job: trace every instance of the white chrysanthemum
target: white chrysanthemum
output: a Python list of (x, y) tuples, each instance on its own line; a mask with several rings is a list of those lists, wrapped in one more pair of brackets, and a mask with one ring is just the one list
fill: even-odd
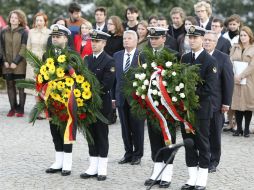
[(135, 78), (138, 79), (139, 79), (139, 74), (135, 74)]
[(172, 66), (172, 62), (169, 62), (169, 61), (165, 63), (166, 67), (168, 68)]
[(161, 92), (159, 90), (158, 95), (159, 96), (161, 96)]
[(139, 96), (140, 96), (140, 95), (139, 91), (136, 91), (136, 95)]
[(145, 63), (141, 65), (143, 66), (142, 67), (145, 69), (147, 68), (147, 64)]
[(154, 62), (152, 62), (151, 65), (153, 68), (157, 66), (158, 65)]
[(146, 74), (144, 73), (143, 73), (139, 75), (139, 80), (144, 80), (146, 78)]
[(156, 107), (159, 106), (159, 102), (158, 101), (154, 101), (154, 104)]
[(179, 86), (180, 89), (184, 88), (184, 83), (180, 83)]
[(166, 76), (167, 73), (164, 69), (161, 73), (162, 76)]
[(177, 102), (177, 98), (174, 96), (173, 95), (172, 100), (173, 102)]
[(162, 81), (162, 84), (165, 86), (167, 86), (167, 82), (166, 81)]
[(146, 86), (144, 85), (143, 84), (141, 88), (144, 90), (146, 89)]
[(155, 88), (153, 91), (152, 89), (152, 94), (155, 95), (159, 94), (158, 93), (158, 92)]
[(178, 86), (176, 86), (175, 89), (175, 91), (179, 92), (180, 91), (180, 87)]
[(145, 99), (146, 96), (143, 94), (141, 96), (142, 99)]
[(136, 87), (137, 86), (137, 82), (135, 80), (133, 83), (133, 87)]
[(176, 76), (176, 72), (175, 71), (171, 73), (173, 74), (171, 75)]
[(183, 98), (185, 98), (185, 94), (184, 93), (180, 93), (180, 97)]
[(158, 81), (154, 80), (152, 81), (152, 85), (157, 86), (157, 82)]
[(149, 81), (146, 79), (143, 84), (147, 86), (149, 85)]

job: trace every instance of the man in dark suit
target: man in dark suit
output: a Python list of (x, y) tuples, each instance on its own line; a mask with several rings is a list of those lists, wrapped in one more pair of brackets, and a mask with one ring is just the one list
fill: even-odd
[[(160, 189), (161, 188), (166, 188), (170, 186), (173, 172), (173, 159), (171, 160), (157, 180), (158, 181), (155, 181), (156, 177), (157, 177), (172, 153), (172, 149), (167, 149), (163, 150), (156, 158), (156, 155), (160, 149), (166, 147), (162, 133), (162, 132), (157, 129), (161, 127), (152, 125), (151, 121), (148, 118), (147, 122), (148, 128), (148, 133), (151, 147), (152, 159), (154, 163), (154, 168), (152, 174), (149, 179), (146, 180), (144, 185), (149, 187), (152, 183), (159, 184)], [(173, 54), (176, 54), (177, 52), (171, 49), (165, 47), (166, 35), (168, 30), (167, 28), (159, 27), (148, 27), (149, 32), (148, 36), (152, 49), (153, 53), (155, 57), (159, 57), (162, 50), (166, 50)], [(174, 145), (175, 141), (175, 130), (172, 135), (172, 142)], [(168, 126), (172, 127), (173, 130), (172, 124), (168, 122)]]
[(211, 29), (213, 31), (217, 34), (218, 41), (216, 46), (215, 49), (216, 49), (228, 55), (229, 55), (231, 47), (231, 45), (230, 41), (222, 36), (223, 25), (223, 21), (221, 19), (215, 18), (214, 18), (212, 22)]
[[(85, 59), (85, 64), (87, 64), (89, 70), (90, 70), (94, 73), (101, 85), (102, 89), (101, 100), (102, 98), (102, 107), (101, 112), (108, 120), (108, 114), (112, 108), (112, 102), (110, 94), (110, 91), (113, 85), (115, 78), (115, 62), (113, 58), (104, 52), (103, 48), (106, 44), (107, 38), (111, 36), (106, 33), (98, 30), (94, 30), (91, 35), (92, 43), (93, 55), (87, 56)], [(106, 179), (107, 171), (107, 166), (108, 158), (107, 158), (109, 146), (108, 137), (108, 125), (100, 120), (91, 125), (88, 129), (93, 139), (94, 143), (92, 144), (88, 144), (89, 148), (90, 162), (89, 168), (84, 173), (79, 176), (84, 179), (97, 176), (97, 181), (102, 181)]]
[(210, 127), (210, 151), (211, 155), (210, 160), (209, 172), (216, 172), (216, 168), (219, 164), (221, 153), (221, 130), (223, 126), (223, 114), (228, 111), (231, 104), (234, 82), (233, 66), (228, 55), (221, 52), (215, 49), (217, 41), (217, 34), (212, 31), (207, 31), (204, 37), (204, 41), (203, 46), (206, 51), (215, 58), (218, 64), (218, 79), (216, 83), (214, 92), (212, 96), (213, 116), (211, 120)]
[(144, 120), (141, 120), (134, 117), (131, 112), (131, 108), (127, 97), (126, 99), (123, 94), (124, 78), (125, 73), (129, 70), (130, 67), (138, 67), (139, 52), (137, 48), (137, 42), (138, 38), (136, 32), (132, 30), (124, 31), (123, 40), (123, 46), (126, 49), (115, 53), (113, 57), (114, 57), (116, 63), (116, 92), (115, 96), (116, 98), (115, 103), (118, 110), (120, 121), (121, 122), (122, 136), (124, 144), (125, 152), (124, 156), (118, 163), (120, 164), (131, 163), (131, 165), (135, 165), (140, 164), (143, 155), (144, 137)]
[(99, 30), (107, 33), (108, 32), (106, 19), (107, 17), (107, 12), (106, 8), (102, 7), (97, 7), (95, 10), (95, 24), (93, 24), (93, 28), (97, 30)]
[(186, 155), (186, 163), (188, 167), (189, 178), (185, 185), (180, 189), (184, 190), (188, 190), (192, 189), (199, 190), (205, 190), (208, 176), (208, 171), (210, 160), (210, 149), (209, 136), (210, 130), (209, 128), (210, 124), (210, 120), (212, 116), (212, 106), (211, 97), (214, 91), (215, 84), (218, 79), (217, 70), (217, 64), (215, 59), (204, 50), (202, 46), (203, 42), (203, 37), (205, 33), (204, 29), (200, 27), (192, 25), (189, 29), (187, 35), (189, 35), (189, 42), (192, 52), (183, 55), (182, 59), (182, 63), (200, 64), (200, 76), (203, 81), (197, 85), (196, 93), (199, 97), (199, 101), (200, 107), (196, 111), (196, 122), (194, 125), (195, 130), (195, 134), (190, 133), (186, 133), (183, 124), (181, 128), (183, 139), (192, 138), (194, 141), (194, 147), (185, 147)]

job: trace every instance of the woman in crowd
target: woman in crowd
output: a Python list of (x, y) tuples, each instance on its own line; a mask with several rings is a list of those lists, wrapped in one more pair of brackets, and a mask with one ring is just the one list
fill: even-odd
[[(254, 109), (254, 38), (253, 33), (249, 27), (245, 26), (240, 29), (239, 44), (235, 44), (232, 48), (230, 54), (231, 59), (235, 67), (235, 61), (238, 61), (238, 64), (243, 64), (247, 63), (248, 66), (239, 74), (235, 74), (235, 78), (234, 89), (231, 108), (235, 111), (235, 115), (237, 126), (237, 131), (232, 135), (235, 136), (244, 135), (244, 137), (249, 137), (249, 132), (250, 134), (249, 128), (252, 116), (252, 112)], [(245, 122), (245, 127), (243, 132), (242, 126), (242, 122), (244, 116)], [(247, 81), (243, 81), (243, 79), (246, 80)]]
[[(29, 31), (28, 36), (27, 45), (27, 49), (29, 50), (41, 59), (42, 59), (42, 55), (44, 54), (46, 48), (47, 42), (49, 35), (51, 32), (51, 30), (47, 28), (48, 22), (48, 18), (46, 14), (41, 12), (38, 12), (33, 18), (33, 28)], [(26, 74), (26, 78), (33, 79), (34, 79), (34, 72), (32, 66), (29, 64), (27, 64)], [(25, 89), (25, 92), (30, 94), (35, 95), (35, 92), (31, 90), (27, 89)]]
[(149, 17), (148, 20), (148, 26), (151, 27), (156, 27), (158, 23), (158, 17), (154, 15), (153, 15)]
[(90, 22), (86, 21), (82, 24), (81, 23), (79, 34), (75, 35), (74, 38), (74, 46), (75, 50), (79, 53), (83, 60), (84, 57), (89, 55), (92, 54), (92, 50), (91, 41), (90, 37), (89, 32), (92, 28), (92, 24)]
[(191, 50), (189, 43), (189, 39), (187, 35), (186, 34), (191, 24), (192, 25), (198, 25), (197, 20), (192, 16), (187, 16), (184, 23), (185, 27), (185, 33), (182, 34), (178, 37), (177, 42), (179, 49), (179, 54), (182, 55), (186, 53), (189, 53)]
[[(110, 16), (107, 23), (108, 32), (110, 35), (110, 36), (107, 40), (105, 48), (104, 46), (104, 51), (108, 54), (113, 57), (113, 54), (116, 52), (124, 49), (123, 44), (123, 27), (121, 19), (117, 16)], [(111, 124), (115, 123), (117, 118), (116, 114), (116, 110), (114, 107), (113, 111), (110, 121)], [(115, 93), (115, 91), (116, 81), (112, 89), (111, 95), (112, 99), (114, 99)]]
[(1, 46), (3, 54), (3, 61), (4, 63), (2, 67), (3, 74), (3, 78), (6, 80), (8, 97), (9, 98), (10, 108), (11, 108), (7, 115), (8, 117), (12, 117), (16, 114), (17, 117), (23, 117), (24, 113), (24, 108), (26, 96), (23, 88), (18, 88), (19, 93), (19, 103), (17, 103), (16, 85), (15, 80), (18, 79), (24, 79), (26, 72), (26, 64), (25, 53), (27, 41), (27, 37), (28, 35), (26, 29), (27, 22), (25, 13), (20, 10), (14, 10), (9, 13), (8, 19), (8, 26), (2, 31), (1, 36)]
[(140, 21), (137, 28), (138, 40), (138, 46), (137, 46), (140, 51), (142, 51), (144, 47), (148, 45), (148, 41), (147, 34), (148, 36), (148, 31), (147, 26), (148, 28), (148, 24), (145, 20), (141, 20), (143, 21)]
[(139, 12), (137, 8), (132, 6), (131, 6), (127, 8), (125, 13), (125, 17), (127, 21), (123, 25), (125, 31), (128, 30), (132, 30), (137, 31), (138, 22), (139, 16)]

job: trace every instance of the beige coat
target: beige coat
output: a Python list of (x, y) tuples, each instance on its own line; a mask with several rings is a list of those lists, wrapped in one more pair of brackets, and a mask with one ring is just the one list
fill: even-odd
[(242, 78), (247, 78), (247, 83), (246, 85), (234, 84), (234, 88), (231, 108), (234, 110), (245, 111), (254, 111), (254, 45), (251, 45), (248, 47), (242, 52), (243, 49), (242, 49), (240, 45), (236, 44), (232, 48), (230, 52), (230, 57), (232, 61), (232, 63), (235, 61), (239, 61), (248, 62), (248, 66), (239, 76)]

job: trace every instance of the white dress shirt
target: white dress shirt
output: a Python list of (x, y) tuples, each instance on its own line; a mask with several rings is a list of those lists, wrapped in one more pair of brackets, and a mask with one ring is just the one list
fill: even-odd
[(128, 59), (128, 54), (130, 54), (130, 65), (132, 63), (133, 57), (136, 50), (136, 48), (134, 48), (131, 52), (127, 52), (126, 49), (124, 53), (123, 64), (123, 71), (124, 71), (126, 63), (127, 57)]

